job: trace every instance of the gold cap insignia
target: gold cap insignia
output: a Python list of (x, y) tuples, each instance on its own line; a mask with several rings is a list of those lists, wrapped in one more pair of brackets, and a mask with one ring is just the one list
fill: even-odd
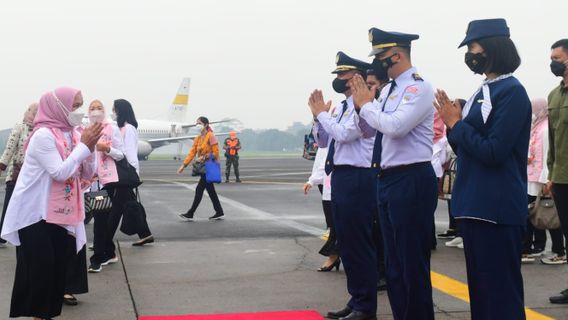
[(369, 42), (372, 42), (373, 40), (373, 35), (372, 31), (369, 31), (368, 38), (369, 38)]

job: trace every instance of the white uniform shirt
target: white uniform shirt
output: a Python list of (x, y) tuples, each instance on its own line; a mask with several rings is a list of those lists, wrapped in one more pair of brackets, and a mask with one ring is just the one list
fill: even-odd
[[(96, 156), (82, 143), (78, 144), (67, 159), (63, 162), (55, 144), (55, 137), (49, 129), (41, 128), (35, 133), (30, 141), (26, 155), (25, 161), (16, 184), (14, 192), (6, 212), (5, 220), (0, 236), (14, 245), (19, 246), (20, 242), (18, 231), (47, 218), (48, 201), (53, 180), (63, 182), (72, 177), (83, 162), (83, 178), (91, 180), (96, 170)], [(82, 222), (76, 225), (68, 225), (62, 226), (72, 235), (76, 238), (77, 252), (86, 244), (86, 237), (84, 224)]]

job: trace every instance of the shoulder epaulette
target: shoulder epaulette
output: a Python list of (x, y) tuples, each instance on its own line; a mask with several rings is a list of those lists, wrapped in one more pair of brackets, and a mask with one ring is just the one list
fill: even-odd
[(420, 77), (422, 76), (418, 75), (420, 74), (414, 73), (413, 72), (412, 77), (415, 81), (424, 81), (424, 79)]

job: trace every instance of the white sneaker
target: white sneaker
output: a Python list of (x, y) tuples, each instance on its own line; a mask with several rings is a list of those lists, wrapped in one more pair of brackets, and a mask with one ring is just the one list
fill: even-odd
[(461, 243), (458, 245), (457, 244), (457, 248), (462, 249), (464, 249), (464, 245), (463, 242)]
[(536, 259), (527, 254), (523, 254), (522, 257), (521, 262), (524, 263), (531, 263), (536, 261)]
[(105, 262), (101, 263), (101, 266), (105, 266), (111, 264), (117, 263), (119, 260), (120, 259), (116, 256), (114, 257), (109, 259)]
[(541, 261), (542, 264), (551, 265), (560, 265), (565, 264), (567, 263), (567, 259), (566, 255), (562, 256), (554, 255), (554, 256), (546, 258), (542, 258)]
[(461, 248), (463, 248), (463, 240), (462, 237), (457, 237), (451, 240), (452, 241), (445, 242), (445, 245), (448, 247), (458, 247), (458, 249), (461, 244), (462, 246)]

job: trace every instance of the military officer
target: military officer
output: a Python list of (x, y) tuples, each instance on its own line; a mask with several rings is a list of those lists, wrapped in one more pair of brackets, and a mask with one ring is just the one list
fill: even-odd
[(378, 196), (380, 221), (384, 240), (387, 283), (387, 289), (394, 319), (410, 319), (417, 320), (434, 318), (430, 272), (430, 248), (434, 213), (437, 205), (437, 182), (431, 163), (433, 143), (434, 93), (431, 85), (420, 77), (411, 63), (410, 49), (412, 41), (418, 39), (418, 35), (390, 32), (374, 28), (368, 32), (372, 48), (371, 56), (375, 56), (373, 66), (376, 71), (385, 71), (392, 80), (381, 92), (379, 97), (375, 100), (375, 89), (370, 90), (361, 77), (354, 77), (350, 83), (356, 108), (360, 109), (359, 114), (361, 124), (369, 125), (382, 133), (381, 168), (378, 181)]
[(374, 179), (370, 172), (374, 142), (376, 131), (370, 127), (356, 122), (356, 114), (348, 82), (355, 74), (364, 77), (367, 69), (371, 68), (370, 64), (352, 58), (340, 51), (336, 58), (337, 68), (332, 72), (337, 75), (333, 82), (333, 88), (337, 92), (345, 95), (346, 99), (336, 109), (337, 116), (333, 117), (329, 112), (331, 101), (325, 103), (321, 91), (316, 90), (310, 95), (309, 106), (318, 124), (315, 135), (319, 145), (329, 145), (328, 157), (326, 161), (326, 173), (331, 173), (332, 205), (338, 245), (347, 278), (347, 285), (351, 298), (343, 310), (328, 313), (328, 318), (356, 320), (376, 319), (377, 299), (377, 260), (373, 238), (373, 229), (375, 197), (373, 193)]

